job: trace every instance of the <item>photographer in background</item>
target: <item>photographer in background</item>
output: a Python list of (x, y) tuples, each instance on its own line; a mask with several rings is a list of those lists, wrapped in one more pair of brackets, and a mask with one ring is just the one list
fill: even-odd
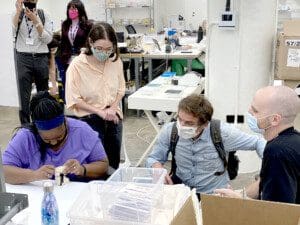
[(36, 85), (37, 91), (48, 90), (49, 69), (48, 64), (48, 49), (47, 44), (51, 42), (52, 38), (52, 24), (47, 14), (41, 9), (37, 9), (37, 0), (17, 0), (15, 4), (16, 10), (13, 17), (13, 29), (15, 40), (16, 58), (16, 68), (20, 107), (19, 116), (21, 124), (30, 123), (29, 104), (31, 95), (32, 85), (33, 81)]

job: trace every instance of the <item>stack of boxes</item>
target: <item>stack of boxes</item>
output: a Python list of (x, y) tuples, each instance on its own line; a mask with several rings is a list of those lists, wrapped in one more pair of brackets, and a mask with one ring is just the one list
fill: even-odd
[[(278, 35), (276, 54), (275, 75), (275, 79), (283, 80), (283, 84), (292, 88), (295, 89), (300, 85), (300, 20), (288, 20), (283, 22), (283, 32)], [(297, 116), (295, 123), (295, 127), (300, 130), (300, 115)]]

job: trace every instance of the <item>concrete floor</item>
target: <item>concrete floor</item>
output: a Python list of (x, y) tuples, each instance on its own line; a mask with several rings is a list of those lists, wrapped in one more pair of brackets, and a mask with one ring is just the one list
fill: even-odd
[[(142, 155), (144, 151), (152, 140), (155, 135), (155, 132), (148, 120), (143, 114), (139, 117), (136, 116), (136, 112), (131, 110), (127, 110), (126, 115), (124, 121), (124, 140), (126, 151), (132, 165), (136, 163)], [(1, 150), (4, 150), (12, 136), (15, 128), (20, 126), (18, 118), (18, 109), (13, 107), (6, 107), (0, 106), (0, 144)], [(237, 189), (242, 188), (250, 183), (254, 180), (254, 175), (258, 173), (256, 172), (252, 173), (240, 174), (231, 184), (233, 188)]]

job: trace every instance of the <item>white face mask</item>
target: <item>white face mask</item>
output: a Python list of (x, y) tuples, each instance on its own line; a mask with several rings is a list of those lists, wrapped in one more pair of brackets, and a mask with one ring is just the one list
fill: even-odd
[[(259, 128), (258, 123), (258, 119), (251, 114), (251, 113), (248, 112), (247, 115), (247, 123), (249, 127), (252, 131), (260, 134), (264, 134), (266, 129), (270, 128), (272, 126), (270, 125), (264, 128)], [(259, 118), (260, 119), (268, 118), (269, 117), (273, 115), (269, 115), (267, 116), (266, 116)]]
[(177, 121), (176, 125), (178, 132), (178, 136), (184, 139), (188, 139), (193, 138), (196, 136), (197, 136), (197, 131), (198, 127), (184, 126), (180, 125), (180, 123), (181, 122)]
[(258, 127), (258, 123), (257, 118), (253, 116), (253, 115), (248, 112), (246, 117), (247, 119), (247, 123), (249, 127), (253, 132), (262, 134), (264, 133), (264, 129), (262, 129)]

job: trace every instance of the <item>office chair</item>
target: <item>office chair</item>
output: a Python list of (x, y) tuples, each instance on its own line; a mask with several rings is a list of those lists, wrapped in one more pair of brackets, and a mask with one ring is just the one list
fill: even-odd
[(116, 32), (117, 42), (123, 43), (124, 42), (125, 42), (124, 32)]
[(129, 35), (130, 34), (136, 34), (137, 33), (133, 25), (129, 24), (130, 25), (126, 25), (125, 27)]

